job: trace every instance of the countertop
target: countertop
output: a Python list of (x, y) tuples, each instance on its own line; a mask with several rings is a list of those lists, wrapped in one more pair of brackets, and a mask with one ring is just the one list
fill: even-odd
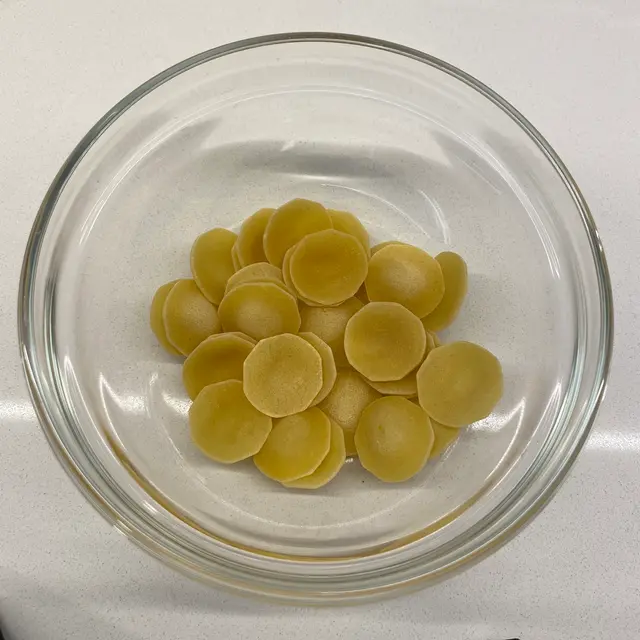
[[(640, 478), (639, 342), (637, 335), (640, 293), (638, 250), (640, 235), (640, 71), (640, 3), (622, 0), (540, 0), (536, 2), (497, 0), (327, 0), (321, 2), (236, 0), (232, 2), (151, 0), (0, 0), (0, 215), (2, 243), (0, 254), (0, 579), (0, 625), (7, 640), (258, 638), (477, 640), (581, 640), (637, 637), (640, 626), (640, 513), (638, 497)], [(512, 542), (475, 567), (441, 585), (410, 596), (350, 609), (297, 609), (246, 600), (196, 584), (151, 559), (103, 521), (73, 487), (46, 444), (27, 396), (17, 349), (16, 312), (17, 285), (24, 246), (39, 203), (64, 158), (90, 126), (120, 98), (156, 72), (196, 52), (239, 38), (289, 30), (330, 30), (358, 33), (392, 40), (433, 53), (482, 79), (523, 112), (544, 134), (569, 167), (591, 206), (609, 259), (616, 307), (615, 353), (607, 394), (590, 440), (564, 485), (545, 511)]]

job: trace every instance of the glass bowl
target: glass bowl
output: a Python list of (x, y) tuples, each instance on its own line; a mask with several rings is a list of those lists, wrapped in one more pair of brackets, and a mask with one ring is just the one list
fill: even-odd
[[(528, 121), (489, 88), (456, 68), (416, 50), (364, 37), (302, 32), (251, 39), (214, 49), (179, 63), (136, 89), (103, 117), (72, 152), (44, 199), (27, 246), (21, 282), (19, 321), (24, 367), (35, 407), (54, 452), (91, 503), (120, 530), (153, 555), (195, 577), (242, 592), (307, 603), (358, 601), (438, 581), (500, 546), (544, 505), (569, 469), (588, 433), (604, 389), (612, 342), (612, 300), (605, 259), (592, 218), (575, 182), (555, 153)], [(503, 362), (506, 392), (493, 415), (467, 429), (453, 447), (407, 484), (385, 485), (366, 473), (355, 460), (326, 489), (310, 493), (288, 490), (266, 480), (249, 463), (226, 467), (206, 460), (189, 440), (187, 425), (188, 399), (181, 385), (180, 361), (161, 351), (147, 325), (151, 294), (163, 282), (189, 275), (189, 245), (198, 234), (216, 225), (236, 229), (246, 216), (263, 206), (276, 206), (297, 196), (356, 213), (367, 224), (374, 242), (393, 238), (410, 242), (434, 253), (451, 248), (466, 257), (470, 272), (469, 297), (459, 318), (443, 338), (466, 338), (490, 348)]]

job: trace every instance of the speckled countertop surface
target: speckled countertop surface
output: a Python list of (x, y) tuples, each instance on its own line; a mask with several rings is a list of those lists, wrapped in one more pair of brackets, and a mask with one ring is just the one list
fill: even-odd
[[(507, 640), (583, 640), (637, 637), (640, 626), (640, 579), (638, 485), (640, 481), (640, 437), (637, 398), (640, 351), (636, 325), (640, 287), (637, 263), (640, 234), (640, 136), (637, 129), (640, 110), (640, 3), (622, 0), (541, 0), (535, 3), (500, 0), (327, 0), (313, 4), (291, 0), (216, 2), (201, 0), (114, 0), (98, 3), (75, 0), (0, 0), (0, 210), (3, 244), (0, 253), (0, 347), (0, 624), (7, 640), (253, 638)], [(194, 53), (238, 38), (288, 30), (333, 30), (359, 33), (398, 41), (441, 57), (485, 81), (520, 109), (540, 129), (569, 166), (592, 208), (608, 254), (616, 303), (616, 350), (608, 392), (591, 439), (569, 478), (549, 507), (511, 543), (476, 567), (436, 588), (384, 603), (351, 609), (303, 610), (247, 601), (195, 584), (157, 563), (108, 526), (74, 489), (49, 450), (28, 401), (18, 356), (15, 303), (23, 248), (39, 202), (62, 161), (87, 129), (116, 101), (151, 75)]]

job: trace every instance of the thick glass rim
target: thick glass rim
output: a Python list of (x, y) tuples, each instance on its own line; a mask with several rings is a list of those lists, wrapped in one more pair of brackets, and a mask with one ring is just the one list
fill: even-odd
[[(498, 549), (538, 513), (558, 489), (588, 437), (605, 390), (611, 360), (613, 341), (613, 305), (611, 284), (603, 248), (592, 215), (574, 179), (550, 145), (528, 120), (494, 91), (470, 75), (439, 59), (414, 49), (382, 40), (355, 35), (324, 32), (300, 32), (268, 35), (239, 41), (208, 50), (176, 64), (142, 84), (114, 106), (92, 127), (67, 158), (44, 197), (27, 243), (20, 280), (18, 304), (19, 345), (28, 388), (38, 419), (51, 447), (64, 468), (91, 504), (112, 524), (152, 555), (169, 565), (206, 582), (223, 585), (244, 593), (259, 594), (286, 601), (324, 603), (366, 600), (400, 588), (406, 590), (436, 581)], [(262, 566), (247, 567), (254, 555), (245, 551), (202, 558), (196, 546), (186, 544), (165, 527), (158, 526), (119, 490), (99, 486), (82, 472), (49, 409), (51, 400), (46, 391), (49, 386), (37, 356), (34, 320), (34, 285), (38, 262), (46, 231), (61, 193), (86, 153), (115, 120), (142, 98), (173, 78), (197, 66), (227, 55), (264, 46), (310, 42), (320, 42), (372, 48), (407, 57), (440, 70), (480, 93), (518, 124), (546, 157), (571, 195), (587, 236), (597, 277), (602, 349), (598, 355), (595, 378), (581, 421), (557, 443), (557, 450), (548, 452), (544, 476), (528, 473), (491, 513), (470, 531), (461, 534), (437, 567), (421, 572), (405, 572), (406, 565), (384, 569), (377, 580), (370, 576), (374, 568), (348, 579), (328, 576), (325, 581), (304, 574), (304, 563), (285, 561), (291, 571), (280, 577), (276, 566), (284, 560), (261, 558)], [(527, 499), (522, 501), (523, 492), (528, 492)]]

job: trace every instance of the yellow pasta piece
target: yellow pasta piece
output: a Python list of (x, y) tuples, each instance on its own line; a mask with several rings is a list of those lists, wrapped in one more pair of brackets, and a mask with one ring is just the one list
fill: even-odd
[(353, 296), (362, 284), (367, 274), (368, 263), (367, 256), (360, 242), (354, 236), (331, 229), (308, 235), (298, 242), (289, 262), (289, 272), (296, 291), (304, 298), (323, 305), (331, 305), (338, 304)]
[(235, 272), (241, 269), (242, 268), (237, 254), (237, 250), (235, 244), (234, 245), (231, 252), (232, 265)]
[(322, 375), (323, 381), (321, 389), (313, 400), (312, 406), (316, 405), (326, 398), (333, 387), (337, 375), (337, 371), (333, 354), (330, 347), (321, 339), (313, 333), (302, 332), (297, 335), (308, 342), (316, 349), (320, 356), (322, 361)]
[(197, 238), (192, 246), (190, 260), (192, 275), (197, 285), (208, 300), (218, 305), (222, 299), (227, 281), (235, 270), (232, 258), (232, 250), (237, 238), (236, 234), (226, 229), (216, 228), (202, 234)]
[(159, 287), (155, 293), (151, 303), (150, 312), (150, 325), (153, 332), (161, 346), (169, 353), (173, 355), (181, 355), (179, 351), (169, 342), (166, 335), (163, 318), (163, 310), (164, 304), (169, 293), (177, 281), (172, 281)]
[(338, 473), (344, 464), (346, 459), (345, 441), (342, 428), (331, 420), (330, 444), (328, 453), (314, 472), (298, 479), (287, 482), (283, 482), (283, 485), (289, 488), (306, 489), (317, 489), (329, 483)]
[(466, 264), (462, 257), (453, 252), (444, 252), (437, 255), (435, 259), (441, 266), (445, 289), (443, 297), (435, 309), (423, 318), (423, 324), (426, 330), (438, 331), (446, 328), (453, 322), (458, 314), (466, 295), (468, 277)]
[(194, 442), (204, 454), (218, 462), (225, 463), (234, 463), (252, 456), (260, 451), (272, 430), (272, 419), (264, 415), (254, 408), (244, 395), (241, 381), (229, 380), (207, 386), (198, 395), (189, 410), (189, 421), (191, 436)]
[(226, 294), (220, 305), (219, 310), (220, 319), (225, 331), (240, 331), (258, 340), (283, 333), (296, 333), (300, 328), (301, 319), (296, 300), (292, 295), (274, 283), (266, 283), (253, 282), (238, 285)]
[(384, 301), (402, 304), (417, 316), (422, 318), (434, 310), (443, 298), (445, 288), (441, 265), (426, 252), (414, 246), (402, 244), (391, 244), (382, 248), (372, 256), (365, 284), (370, 301)]
[(399, 482), (407, 480), (417, 474), (424, 466), (428, 458), (434, 442), (434, 434), (428, 414), (419, 406), (404, 398), (389, 396), (374, 401), (362, 413), (355, 435), (355, 443), (362, 466), (379, 479), (388, 482)]
[(262, 448), (254, 457), (255, 466), (266, 476), (279, 482), (290, 482), (312, 474), (321, 464), (329, 452), (331, 436), (331, 424), (329, 418), (320, 410), (314, 407), (293, 415), (276, 420), (272, 430)]
[(434, 431), (434, 443), (429, 457), (434, 458), (440, 455), (458, 438), (461, 432), (461, 429), (445, 426), (431, 419), (431, 424)]
[(396, 240), (395, 240), (391, 240), (389, 241), (385, 241), (378, 244), (371, 248), (371, 256), (375, 255), (379, 251), (384, 248), (391, 245), (402, 245), (407, 244)]
[(369, 235), (366, 229), (355, 215), (345, 211), (327, 209), (334, 229), (348, 234), (353, 236), (360, 242), (368, 257), (370, 254), (370, 242)]
[(419, 319), (402, 305), (391, 302), (372, 302), (362, 308), (347, 323), (344, 341), (345, 352), (349, 363), (367, 379), (374, 382), (400, 380), (418, 366), (424, 357), (426, 346), (426, 336), (425, 331)]
[(206, 338), (221, 331), (221, 325), (216, 308), (210, 301), (206, 299), (194, 281), (190, 279), (177, 281), (167, 296), (163, 308), (162, 316), (167, 339), (174, 348), (184, 355), (188, 355)]
[(192, 401), (203, 388), (211, 384), (228, 380), (242, 380), (243, 368), (244, 361), (254, 347), (250, 342), (232, 334), (224, 333), (211, 336), (199, 344), (191, 353), (184, 362), (182, 373), (184, 387)]
[(300, 310), (301, 322), (300, 331), (314, 333), (330, 346), (337, 367), (347, 366), (348, 362), (345, 354), (344, 345), (345, 328), (350, 318), (364, 306), (357, 298), (351, 298), (334, 307), (320, 307), (302, 306)]
[(265, 229), (263, 244), (265, 254), (269, 262), (281, 268), (286, 251), (308, 234), (331, 228), (331, 220), (325, 208), (319, 203), (303, 199), (295, 199), (279, 207), (272, 215)]
[(267, 260), (263, 246), (263, 238), (265, 229), (275, 209), (271, 208), (264, 208), (259, 210), (244, 221), (241, 226), (236, 244), (236, 253), (240, 267), (245, 267), (251, 264), (266, 262)]
[(352, 456), (356, 455), (354, 440), (354, 433), (363, 410), (372, 402), (380, 398), (381, 394), (374, 389), (355, 371), (349, 369), (338, 371), (334, 385), (331, 391), (324, 401), (319, 406), (325, 413), (343, 429), (345, 438), (346, 456)]
[(464, 426), (487, 417), (499, 401), (503, 388), (503, 378), (501, 366), (497, 358), (487, 350), (473, 343), (461, 341), (446, 344), (431, 351), (418, 371), (417, 378), (419, 403), (431, 417), (445, 426), (456, 427)]
[(429, 333), (432, 339), (434, 344), (434, 348), (436, 348), (442, 346), (442, 342), (438, 336), (435, 332), (428, 332), (430, 331), (426, 332)]
[(395, 381), (378, 381), (376, 382), (367, 380), (368, 384), (377, 391), (385, 395), (394, 395), (409, 398), (417, 397), (417, 391), (416, 370), (414, 370), (399, 380)]
[(247, 397), (257, 409), (272, 417), (283, 417), (303, 411), (310, 406), (323, 385), (322, 359), (319, 353), (309, 342), (298, 336), (291, 334), (283, 334), (262, 340), (257, 344), (244, 362), (244, 390)]
[(269, 282), (277, 284), (279, 286), (284, 287), (284, 282), (281, 270), (269, 263), (264, 262), (260, 263), (254, 263), (242, 268), (234, 273), (227, 282), (224, 295), (237, 286), (241, 284), (252, 282)]

